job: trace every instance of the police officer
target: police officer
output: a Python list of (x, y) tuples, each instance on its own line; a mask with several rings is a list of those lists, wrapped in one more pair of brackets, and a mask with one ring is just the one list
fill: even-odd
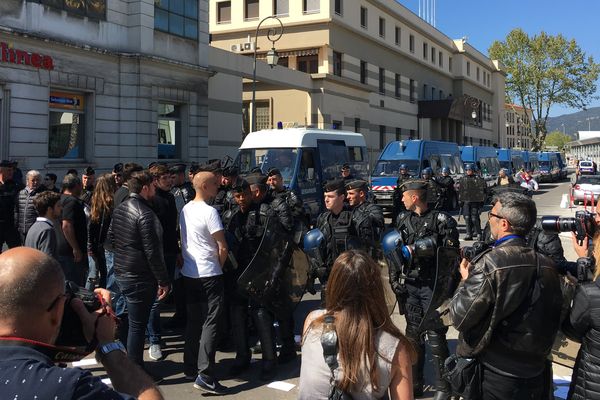
[(302, 200), (299, 195), (285, 187), (282, 175), (279, 169), (275, 168), (270, 168), (267, 174), (267, 183), (270, 188), (270, 195), (273, 199), (282, 198), (286, 203), (295, 221), (301, 221), (305, 223), (307, 219)]
[(456, 201), (456, 192), (454, 187), (455, 183), (453, 179), (450, 175), (450, 169), (447, 167), (443, 167), (441, 171), (441, 176), (437, 178), (437, 182), (441, 185), (443, 196), (442, 210), (447, 212), (452, 211), (456, 208), (454, 205)]
[(0, 252), (2, 251), (2, 247), (5, 241), (9, 248), (20, 246), (21, 242), (20, 236), (15, 225), (14, 214), (19, 190), (18, 186), (13, 180), (13, 163), (7, 160), (0, 161)]
[(350, 164), (344, 163), (341, 169), (341, 179), (343, 179), (344, 183), (345, 184), (355, 179), (351, 172)]
[(219, 212), (221, 214), (233, 206), (234, 202), (232, 194), (230, 191), (233, 184), (238, 178), (239, 171), (237, 167), (233, 166), (229, 166), (224, 168), (223, 169), (219, 189), (213, 203), (213, 207), (215, 207)]
[[(400, 284), (399, 270), (395, 269), (390, 275), (391, 284), (400, 301), (405, 301), (406, 319), (407, 324), (406, 335), (418, 345), (418, 361), (413, 367), (413, 385), (415, 397), (421, 396), (423, 392), (423, 374), (425, 349), (424, 344), (424, 333), (426, 335), (434, 361), (434, 370), (436, 394), (434, 399), (447, 399), (450, 395), (450, 389), (447, 382), (442, 377), (443, 365), (449, 353), (446, 338), (447, 328), (438, 328), (424, 332), (419, 331), (420, 324), (432, 297), (436, 274), (436, 258), (419, 259), (415, 258), (408, 269), (408, 273), (404, 278), (404, 284)], [(407, 210), (399, 214), (395, 223), (396, 228), (400, 234), (405, 245), (414, 244), (417, 240), (425, 238), (432, 238), (438, 246), (459, 247), (459, 237), (456, 221), (448, 214), (444, 212), (430, 209), (427, 202), (428, 184), (424, 181), (413, 181), (404, 184), (404, 191), (402, 200)]]
[(323, 264), (319, 265), (314, 264), (314, 260), (311, 260), (311, 279), (318, 278), (321, 283), (321, 298), (324, 305), (325, 302), (327, 281), (334, 262), (338, 255), (351, 248), (355, 248), (359, 247), (358, 233), (353, 223), (352, 212), (345, 203), (346, 197), (345, 185), (343, 180), (333, 180), (326, 183), (324, 187), (324, 198), (325, 206), (327, 210), (318, 216), (316, 226), (323, 234), (325, 240), (323, 245), (320, 249), (321, 257)]
[(366, 181), (362, 180), (354, 180), (345, 185), (348, 203), (352, 211), (352, 219), (360, 240), (362, 249), (368, 253), (375, 259), (380, 258), (379, 249), (379, 244), (382, 233), (385, 227), (383, 212), (380, 206), (367, 201), (368, 185)]
[(428, 186), (427, 189), (427, 197), (428, 207), (431, 209), (441, 210), (443, 202), (442, 195), (442, 187), (437, 181), (433, 174), (433, 171), (431, 167), (427, 167), (422, 170), (421, 175), (422, 180), (426, 182)]
[[(464, 240), (473, 240), (473, 235), (477, 236), (479, 240), (483, 240), (481, 227), (480, 214), (484, 203), (479, 199), (473, 200), (477, 194), (485, 197), (485, 191), (486, 185), (484, 180), (474, 172), (476, 167), (472, 164), (466, 164), (465, 169), (465, 174), (459, 182), (459, 199), (461, 203), (461, 213), (465, 219), (466, 233)], [(473, 193), (472, 188), (478, 188), (477, 193)]]
[(95, 180), (95, 170), (91, 166), (87, 166), (84, 170), (82, 174), (82, 187), (83, 185), (81, 196), (80, 194), (80, 199), (85, 205), (88, 209), (91, 208), (91, 201), (93, 193)]
[(173, 187), (170, 192), (174, 195), (178, 212), (178, 216), (181, 210), (185, 204), (192, 200), (195, 196), (195, 191), (192, 185), (191, 181), (186, 179), (186, 165), (182, 163), (179, 163), (171, 166), (170, 171), (172, 175), (173, 181)]
[(401, 188), (404, 183), (408, 182), (412, 178), (409, 173), (408, 168), (406, 164), (401, 164), (399, 170), (399, 174), (396, 185), (394, 189), (393, 196), (393, 210), (392, 221), (395, 221), (396, 217), (401, 212), (406, 210), (402, 201), (402, 192)]

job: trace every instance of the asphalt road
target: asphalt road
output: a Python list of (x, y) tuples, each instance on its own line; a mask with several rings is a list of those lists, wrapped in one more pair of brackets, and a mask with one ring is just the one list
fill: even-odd
[[(238, 379), (227, 379), (227, 370), (233, 361), (235, 354), (231, 352), (217, 352), (218, 364), (217, 370), (222, 384), (231, 389), (229, 394), (221, 398), (228, 399), (296, 399), (298, 392), (298, 385), (300, 369), (300, 353), (297, 360), (278, 367), (278, 373), (275, 382), (261, 382), (258, 377), (260, 370), (260, 355), (254, 355), (251, 368)], [(160, 361), (147, 361), (147, 368), (152, 372), (166, 378), (159, 386), (167, 399), (196, 399), (203, 394), (194, 388), (191, 383), (184, 380), (182, 360), (183, 343), (182, 332), (164, 332), (163, 336), (164, 342), (163, 352), (165, 357)], [(552, 215), (573, 216), (575, 209), (559, 209), (561, 195), (568, 192), (568, 182), (557, 184), (542, 184), (538, 193), (534, 196), (538, 209), (538, 215)], [(306, 295), (295, 314), (297, 334), (299, 334), (303, 320), (310, 311), (318, 307), (317, 296)], [(554, 370), (555, 377), (562, 379), (566, 377), (570, 378), (571, 370), (559, 365), (555, 365)], [(567, 259), (572, 260), (577, 259), (571, 247), (569, 238), (565, 236), (563, 242)], [(454, 329), (450, 328), (447, 336), (452, 351), (456, 345), (457, 333)], [(405, 326), (405, 320), (394, 310), (393, 319), (402, 330)], [(100, 365), (85, 366), (97, 374), (106, 376)], [(426, 370), (426, 382), (431, 384), (431, 369), (429, 366)], [(464, 236), (464, 222), (461, 217), (459, 221), (461, 236)], [(487, 217), (486, 213), (482, 213), (482, 224), (486, 223)], [(433, 393), (428, 391), (425, 398), (433, 398)], [(163, 319), (170, 315), (167, 310), (163, 314)], [(286, 385), (288, 391), (276, 387)], [(564, 384), (558, 388), (565, 390)]]

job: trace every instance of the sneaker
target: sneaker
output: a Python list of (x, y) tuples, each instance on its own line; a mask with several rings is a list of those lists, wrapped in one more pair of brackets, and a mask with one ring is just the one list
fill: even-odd
[(193, 385), (195, 388), (205, 392), (216, 394), (227, 394), (228, 389), (220, 384), (217, 380), (213, 379), (211, 383), (208, 378), (203, 378), (199, 375), (198, 375)]
[(148, 351), (149, 357), (151, 359), (156, 361), (162, 359), (163, 357), (162, 350), (160, 344), (151, 344)]

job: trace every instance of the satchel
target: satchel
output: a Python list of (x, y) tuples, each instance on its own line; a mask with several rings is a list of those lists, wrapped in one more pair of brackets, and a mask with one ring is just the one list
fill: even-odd
[(321, 343), (323, 350), (323, 356), (331, 372), (330, 381), (330, 391), (328, 396), (328, 400), (352, 400), (352, 396), (340, 389), (335, 382), (335, 371), (338, 367), (337, 354), (338, 356), (338, 340), (335, 328), (335, 319), (333, 315), (325, 315), (324, 322), (323, 332), (321, 336)]
[(443, 378), (448, 381), (452, 389), (453, 394), (460, 395), (464, 400), (473, 399), (479, 399), (482, 395), (482, 390), (481, 386), (482, 378), (482, 370), (480, 362), (475, 358), (466, 358), (454, 354), (447, 358), (444, 364), (445, 370), (443, 374)]

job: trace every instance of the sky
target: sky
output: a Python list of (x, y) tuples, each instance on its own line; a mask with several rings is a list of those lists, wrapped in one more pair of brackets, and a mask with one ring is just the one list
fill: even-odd
[[(436, 0), (436, 28), (452, 39), (457, 39), (467, 35), (469, 43), (484, 54), (495, 40), (503, 40), (512, 29), (521, 28), (530, 35), (544, 31), (552, 35), (561, 34), (568, 39), (574, 39), (586, 54), (593, 56), (596, 63), (600, 62), (600, 0), (505, 0), (501, 1), (487, 0)], [(550, 111), (550, 117), (580, 111), (555, 105)], [(418, 15), (419, 0), (396, 0)], [(591, 102), (589, 107), (600, 106), (600, 98)], [(600, 79), (597, 83), (598, 89), (596, 95), (600, 96)]]

